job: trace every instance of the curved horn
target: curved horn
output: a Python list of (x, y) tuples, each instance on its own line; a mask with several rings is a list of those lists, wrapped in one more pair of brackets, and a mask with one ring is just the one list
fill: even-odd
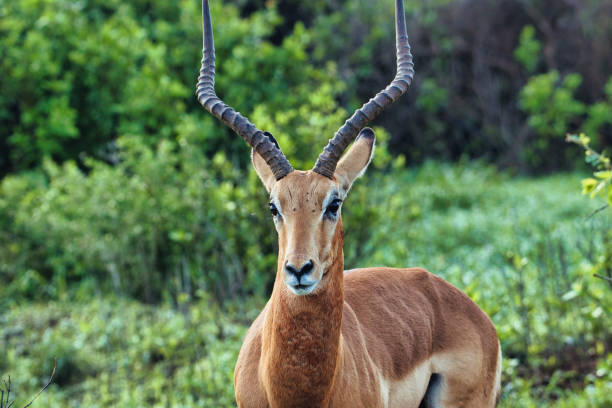
[(216, 94), (214, 89), (215, 75), (215, 57), (214, 42), (208, 0), (202, 0), (203, 29), (203, 57), (196, 92), (198, 100), (206, 110), (215, 116), (244, 139), (268, 164), (277, 181), (294, 170), (274, 140), (257, 128), (245, 117), (223, 102)]
[(403, 0), (396, 0), (395, 11), (397, 57), (397, 72), (395, 78), (388, 86), (354, 113), (336, 133), (320, 155), (312, 171), (314, 171), (331, 179), (333, 175), (338, 161), (347, 147), (368, 122), (374, 119), (389, 105), (397, 100), (400, 96), (406, 92), (414, 77), (414, 69), (406, 27)]

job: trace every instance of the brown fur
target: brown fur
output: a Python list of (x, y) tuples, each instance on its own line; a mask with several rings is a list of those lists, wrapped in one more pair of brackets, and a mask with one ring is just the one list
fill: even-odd
[[(440, 278), (421, 269), (370, 268), (344, 272), (342, 223), (340, 217), (333, 222), (322, 216), (323, 204), (331, 191), (339, 190), (343, 198), (356, 177), (365, 167), (371, 156), (373, 140), (358, 140), (347, 154), (358, 166), (350, 167), (345, 159), (339, 163), (336, 180), (330, 180), (316, 173), (295, 171), (277, 182), (270, 178), (256, 155), (252, 158), (260, 176), (283, 214), (275, 222), (279, 237), (279, 258), (274, 288), (269, 302), (248, 331), (237, 362), (234, 381), (238, 407), (419, 407), (431, 373), (439, 373), (442, 379), (437, 399), (441, 407), (493, 407), (497, 396), (498, 338), (490, 319), (463, 293)], [(300, 296), (293, 294), (285, 283), (284, 264), (301, 265), (309, 259), (317, 266), (311, 275), (320, 280), (313, 293)]]

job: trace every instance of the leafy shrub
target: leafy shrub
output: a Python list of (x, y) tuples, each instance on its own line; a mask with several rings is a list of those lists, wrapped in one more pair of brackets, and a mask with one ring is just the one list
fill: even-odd
[[(558, 71), (553, 71), (531, 77), (521, 92), (519, 102), (520, 107), (528, 114), (527, 122), (539, 137), (534, 142), (533, 149), (527, 152), (529, 155), (527, 160), (536, 165), (541, 165), (542, 161), (546, 160), (546, 153), (551, 154), (551, 144), (559, 140), (559, 136), (564, 134), (576, 124), (576, 120), (585, 110), (584, 104), (575, 99), (574, 95), (582, 80), (581, 76), (577, 74), (570, 74), (561, 80)], [(556, 148), (557, 154), (561, 154), (563, 150)]]
[[(187, 124), (198, 127), (199, 135), (193, 139), (210, 159), (222, 145), (229, 158), (244, 167), (249, 161), (244, 142), (227, 131), (223, 126), (202, 111), (194, 96), (195, 85), (201, 54), (201, 11), (198, 2), (184, 0), (170, 3), (162, 1), (127, 3), (119, 1), (101, 2), (90, 0), (77, 3), (64, 0), (33, 0), (0, 4), (1, 63), (0, 69), (0, 140), (7, 145), (0, 152), (0, 172), (29, 169), (41, 165), (43, 157), (52, 157), (55, 161), (80, 160), (82, 152), (109, 162), (116, 161), (114, 140), (123, 135), (139, 135), (151, 147), (162, 141), (181, 138), (181, 127)], [(236, 7), (218, 2), (211, 7), (215, 24), (217, 59), (217, 92), (229, 103), (249, 115), (258, 107), (282, 123), (275, 129), (283, 133), (289, 148), (298, 158), (310, 157), (312, 145), (320, 146), (334, 132), (328, 130), (332, 119), (341, 124), (344, 113), (336, 108), (334, 98), (341, 88), (333, 64), (319, 69), (307, 63), (307, 50), (312, 41), (310, 33), (299, 25), (285, 36), (281, 44), (275, 45), (265, 40), (280, 22), (274, 7), (264, 8), (246, 18), (241, 17)], [(294, 138), (294, 120), (283, 125), (282, 114), (311, 118), (311, 123), (299, 123), (312, 131)], [(314, 112), (305, 104), (309, 102), (318, 109)]]
[(261, 248), (271, 241), (258, 234), (242, 235), (247, 222), (258, 222), (249, 214), (255, 212), (257, 203), (245, 199), (245, 189), (232, 186), (238, 176), (221, 153), (210, 161), (196, 148), (186, 142), (178, 146), (168, 142), (161, 142), (154, 151), (132, 136), (118, 140), (122, 150), (120, 165), (112, 167), (96, 160), (87, 160), (90, 170), (87, 176), (70, 161), (60, 167), (48, 160), (45, 165), (48, 184), (40, 181), (24, 186), (19, 178), (8, 177), (2, 185), (0, 200), (4, 208), (14, 207), (4, 213), (6, 230), (1, 238), (11, 245), (2, 245), (0, 274), (8, 285), (3, 291), (14, 296), (25, 289), (25, 294), (32, 294), (31, 284), (39, 283), (38, 291), (46, 297), (65, 298), (72, 282), (83, 281), (91, 293), (99, 284), (104, 289), (129, 294), (151, 301), (158, 300), (165, 294), (176, 296), (180, 292), (194, 293), (197, 288), (214, 290), (223, 298), (241, 292), (245, 274), (244, 265), (269, 265)]
[[(0, 89), (0, 175), (39, 167), (47, 155), (60, 162), (70, 159), (80, 161), (81, 153), (113, 162), (114, 140), (125, 134), (144, 135), (153, 147), (162, 139), (176, 139), (180, 131), (177, 126), (185, 116), (201, 128), (200, 145), (210, 158), (217, 150), (224, 150), (232, 162), (247, 166), (243, 143), (210, 118), (202, 115), (193, 93), (200, 58), (201, 30), (200, 3), (186, 0), (166, 2), (160, 0), (131, 2), (87, 0), (75, 3), (67, 0), (27, 0), (0, 4)], [(410, 35), (418, 73), (410, 93), (377, 122), (390, 131), (392, 150), (405, 156), (409, 164), (430, 157), (457, 159), (464, 155), (487, 158), (501, 164), (527, 170), (551, 169), (574, 163), (576, 158), (558, 161), (558, 146), (548, 140), (540, 147), (539, 131), (524, 126), (526, 111), (519, 110), (515, 103), (528, 80), (554, 72), (575, 73), (584, 79), (572, 100), (584, 104), (587, 115), (575, 118), (576, 125), (584, 125), (589, 134), (602, 134), (600, 143), (605, 144), (610, 134), (610, 102), (604, 87), (612, 59), (600, 44), (610, 43), (609, 5), (585, 1), (576, 3), (545, 1), (531, 3), (517, 2), (437, 0), (425, 3), (411, 0), (406, 2)], [(350, 0), (323, 2), (242, 0), (234, 4), (212, 3), (218, 67), (217, 90), (223, 98), (250, 117), (260, 106), (268, 119), (292, 124), (283, 131), (296, 158), (310, 157), (310, 146), (320, 146), (331, 134), (304, 131), (317, 119), (296, 108), (318, 91), (332, 93), (332, 106), (325, 110), (335, 121), (333, 131), (344, 120), (335, 103), (350, 112), (387, 84), (394, 74), (393, 1), (369, 2)], [(483, 17), (478, 25), (473, 25), (473, 7), (478, 7)], [(576, 57), (575, 49), (590, 58)]]
[(586, 162), (592, 165), (596, 170), (593, 175), (596, 178), (587, 178), (582, 180), (583, 194), (590, 194), (591, 198), (598, 196), (602, 197), (607, 201), (607, 205), (612, 207), (612, 165), (609, 158), (604, 154), (597, 153), (589, 145), (591, 139), (583, 133), (578, 136), (567, 134), (566, 141), (578, 144), (585, 150), (585, 158)]
[(515, 57), (529, 73), (533, 73), (535, 70), (539, 61), (539, 55), (541, 51), (541, 44), (535, 37), (535, 28), (531, 25), (525, 25), (520, 33), (519, 42), (519, 46), (515, 49), (514, 54)]

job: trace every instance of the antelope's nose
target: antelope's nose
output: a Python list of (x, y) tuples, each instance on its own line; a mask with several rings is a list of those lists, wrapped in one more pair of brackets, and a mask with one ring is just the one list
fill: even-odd
[(301, 277), (306, 274), (307, 274), (313, 270), (314, 266), (314, 264), (312, 260), (308, 260), (307, 262), (302, 265), (299, 269), (293, 265), (289, 263), (285, 264), (285, 269), (287, 273), (296, 277), (299, 283)]

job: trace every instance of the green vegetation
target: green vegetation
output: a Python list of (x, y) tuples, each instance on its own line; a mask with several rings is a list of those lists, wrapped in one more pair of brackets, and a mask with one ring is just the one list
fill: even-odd
[(590, 194), (591, 198), (600, 196), (606, 199), (608, 208), (612, 206), (612, 165), (609, 157), (604, 154), (596, 152), (589, 145), (591, 139), (582, 132), (579, 136), (567, 134), (566, 141), (577, 144), (585, 150), (585, 157), (586, 162), (591, 164), (595, 169), (594, 178), (582, 179), (583, 190), (583, 194)]
[[(612, 357), (609, 350), (612, 301), (607, 283), (592, 276), (601, 257), (611, 219), (608, 213), (584, 219), (599, 204), (577, 193), (580, 177), (565, 174), (537, 179), (512, 179), (483, 165), (446, 166), (430, 163), (415, 171), (376, 172), (357, 183), (345, 207), (347, 267), (375, 265), (424, 266), (466, 291), (496, 322), (504, 351), (504, 407), (579, 406), (604, 407), (611, 403)], [(0, 319), (0, 372), (11, 374), (19, 400), (31, 395), (49, 375), (55, 355), (58, 359), (58, 373), (53, 384), (40, 398), (40, 406), (224, 406), (233, 406), (232, 370), (245, 330), (264, 304), (261, 296), (237, 299), (220, 306), (203, 291), (179, 295), (174, 307), (145, 305), (108, 294), (87, 298), (79, 290), (69, 291), (57, 301), (31, 304), (22, 300), (5, 307), (6, 312)], [(268, 283), (274, 274), (274, 265), (248, 272)], [(271, 222), (263, 219), (260, 227), (250, 224), (251, 231), (272, 232)], [(267, 217), (263, 197), (253, 204), (257, 216)], [(226, 231), (246, 221), (226, 218)], [(360, 227), (362, 216), (376, 219), (366, 227)]]
[[(577, 162), (577, 152), (561, 140), (566, 131), (585, 130), (596, 148), (605, 147), (612, 130), (612, 57), (605, 45), (612, 42), (609, 6), (598, 1), (575, 2), (540, 0), (521, 2), (437, 0), (426, 2), (405, 0), (417, 74), (410, 91), (380, 122), (391, 135), (391, 151), (404, 154), (410, 164), (432, 157), (456, 160), (462, 156), (483, 157), (524, 172), (566, 168)], [(201, 52), (201, 18), (199, 1), (121, 0), (27, 0), (0, 1), (0, 175), (40, 167), (43, 157), (81, 162), (84, 153), (114, 164), (118, 136), (140, 136), (150, 147), (162, 140), (179, 140), (191, 129), (189, 136), (208, 157), (221, 150), (235, 163), (245, 167), (249, 159), (242, 141), (232, 136), (210, 116), (204, 114), (193, 96)], [(293, 160), (313, 160), (318, 150), (345, 119), (345, 111), (352, 111), (382, 88), (394, 74), (393, 1), (356, 1), (241, 0), (231, 3), (216, 1), (211, 4), (217, 51), (217, 92), (263, 128), (274, 133)], [(480, 24), (473, 24), (473, 7), (479, 7)]]
[(219, 309), (205, 299), (180, 309), (147, 306), (131, 301), (105, 298), (84, 303), (69, 303), (34, 305), (12, 311), (2, 318), (2, 332), (4, 351), (0, 355), (4, 361), (2, 371), (8, 370), (12, 374), (17, 406), (23, 406), (29, 393), (41, 387), (53, 367), (53, 360), (48, 356), (58, 356), (58, 370), (51, 387), (38, 398), (36, 405), (44, 407), (127, 407), (140, 406), (163, 407), (233, 407), (232, 369), (246, 328), (245, 322), (255, 317), (251, 311), (245, 314), (238, 311), (221, 313)]
[[(45, 385), (57, 356), (55, 380), (32, 406), (95, 406), (233, 407), (232, 372), (243, 334), (270, 294), (276, 263), (276, 237), (266, 209), (266, 194), (250, 165), (247, 145), (201, 109), (193, 94), (201, 55), (201, 18), (199, 1), (0, 0), (0, 381), (11, 375), (16, 406), (22, 406)], [(502, 407), (609, 407), (612, 403), (612, 211), (601, 206), (612, 201), (609, 142), (612, 130), (611, 26), (606, 2), (438, 0), (427, 2), (405, 0), (417, 74), (409, 94), (377, 121), (377, 151), (367, 175), (355, 184), (344, 209), (346, 268), (381, 265), (427, 267), (468, 293), (494, 320), (504, 349)], [(308, 168), (349, 113), (383, 87), (393, 75), (393, 1), (356, 1), (242, 0), (212, 3), (217, 59), (217, 91), (225, 100), (275, 136), (296, 168)], [(586, 149), (586, 162), (598, 166), (591, 178), (581, 172), (581, 149), (562, 141), (566, 132), (588, 133), (568, 139)], [(473, 23), (474, 7), (482, 18)]]

